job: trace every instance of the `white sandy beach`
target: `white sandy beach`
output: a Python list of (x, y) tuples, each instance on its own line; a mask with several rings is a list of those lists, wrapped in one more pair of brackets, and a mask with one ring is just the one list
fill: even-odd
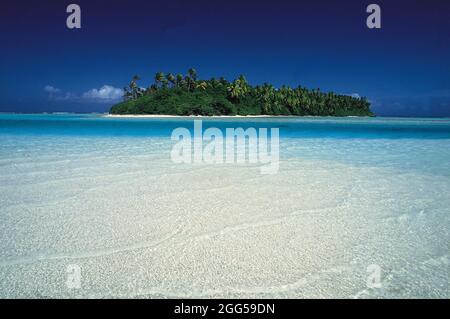
[(248, 115), (244, 116), (240, 115), (227, 116), (223, 115), (219, 116), (207, 116), (197, 115), (185, 116), (175, 115), (153, 114), (135, 115), (127, 114), (107, 114), (103, 115), (106, 117), (117, 118), (264, 118), (275, 117), (277, 116), (265, 115)]

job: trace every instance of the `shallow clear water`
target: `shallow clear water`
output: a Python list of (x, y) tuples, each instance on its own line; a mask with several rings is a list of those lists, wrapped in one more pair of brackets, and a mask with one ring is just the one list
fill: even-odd
[[(203, 119), (203, 128), (276, 127), (280, 129), (280, 168), (276, 175), (261, 175), (258, 164), (237, 165), (175, 164), (170, 159), (172, 129), (179, 127), (193, 128), (193, 118), (134, 119), (110, 118), (95, 115), (24, 115), (0, 114), (0, 297), (281, 297), (288, 298), (331, 297), (450, 298), (450, 119), (346, 118), (237, 118)], [(81, 268), (81, 289), (70, 288), (67, 284), (69, 264)], [(380, 267), (380, 288), (367, 286), (370, 264)]]

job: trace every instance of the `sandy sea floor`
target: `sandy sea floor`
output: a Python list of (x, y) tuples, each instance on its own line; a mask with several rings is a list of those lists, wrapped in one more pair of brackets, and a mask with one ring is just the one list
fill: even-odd
[[(450, 176), (437, 170), (447, 167), (449, 140), (404, 140), (400, 139), (354, 140), (282, 138), (281, 143), (281, 162), (278, 174), (262, 175), (257, 165), (201, 165), (174, 164), (168, 157), (171, 145), (164, 137), (121, 138), (58, 136), (4, 136), (0, 151), (0, 242), (0, 297), (113, 297), (162, 298), (183, 297), (354, 298), (450, 298)], [(81, 269), (81, 289), (71, 289), (66, 285), (71, 264)], [(381, 269), (381, 288), (367, 287), (371, 264)]]

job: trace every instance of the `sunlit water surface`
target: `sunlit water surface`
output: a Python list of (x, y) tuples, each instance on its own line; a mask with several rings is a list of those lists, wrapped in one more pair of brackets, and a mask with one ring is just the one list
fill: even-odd
[[(0, 297), (132, 297), (155, 298), (190, 297), (361, 298), (450, 298), (450, 119), (344, 118), (239, 118), (203, 119), (204, 128), (268, 127), (280, 129), (280, 166), (277, 174), (262, 175), (258, 164), (237, 165), (175, 164), (169, 156), (174, 143), (169, 137), (175, 127), (193, 128), (193, 118), (132, 119), (110, 118), (94, 115), (16, 115), (2, 114), (0, 120)], [(80, 288), (73, 287), (73, 269), (81, 269)], [(380, 269), (380, 287), (373, 287), (374, 269)]]

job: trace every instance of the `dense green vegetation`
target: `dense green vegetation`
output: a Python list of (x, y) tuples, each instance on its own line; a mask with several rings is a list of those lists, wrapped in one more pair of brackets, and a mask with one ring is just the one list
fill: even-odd
[(179, 74), (175, 75), (171, 73), (165, 74), (161, 72), (156, 73), (153, 84), (145, 89), (138, 85), (139, 77), (135, 75), (128, 86), (124, 88), (124, 101), (113, 106), (109, 112), (113, 114), (157, 114), (180, 115), (302, 115), (333, 116), (364, 116), (373, 115), (370, 110), (370, 104), (366, 98), (360, 98), (332, 93), (324, 93), (319, 90), (309, 90), (302, 87), (292, 88), (284, 86), (278, 89), (267, 83), (252, 87), (242, 75), (231, 83), (224, 78), (205, 80), (198, 79), (196, 70), (191, 68), (186, 76)]

